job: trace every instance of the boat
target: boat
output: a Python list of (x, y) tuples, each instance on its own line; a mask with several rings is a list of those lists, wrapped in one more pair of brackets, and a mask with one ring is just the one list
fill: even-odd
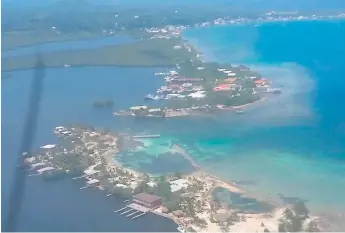
[(179, 225), (177, 229), (179, 232), (185, 233), (186, 232), (184, 228), (183, 227)]
[(164, 96), (161, 95), (161, 96), (149, 94), (145, 96), (145, 100), (160, 100), (164, 99)]
[(269, 93), (278, 94), (282, 93), (282, 90), (278, 88), (267, 88), (267, 91), (265, 92)]
[(236, 114), (243, 114), (244, 112), (245, 111), (238, 110), (234, 112), (238, 113)]

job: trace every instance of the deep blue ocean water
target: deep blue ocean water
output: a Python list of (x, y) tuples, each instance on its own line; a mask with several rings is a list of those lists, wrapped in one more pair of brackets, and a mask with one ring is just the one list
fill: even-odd
[[(115, 108), (125, 108), (131, 105), (144, 103), (143, 96), (161, 85), (163, 80), (153, 76), (154, 72), (164, 71), (168, 68), (156, 69), (101, 67), (47, 68), (46, 73), (34, 147), (55, 142), (51, 131), (55, 126), (72, 123), (87, 123), (122, 130), (130, 128), (134, 131), (160, 133), (181, 143), (206, 170), (225, 178), (250, 181), (255, 185), (242, 185), (246, 189), (261, 197), (270, 198), (281, 192), (285, 196), (306, 199), (314, 211), (321, 212), (344, 212), (345, 200), (342, 190), (345, 185), (345, 98), (345, 27), (344, 22), (328, 22), (316, 21), (267, 24), (255, 27), (251, 25), (193, 29), (187, 32), (185, 36), (205, 52), (207, 59), (223, 62), (245, 63), (251, 65), (284, 90), (282, 95), (253, 106), (240, 116), (226, 113), (212, 117), (200, 118), (172, 119), (168, 121), (148, 121), (112, 117), (111, 110), (93, 110), (91, 106), (94, 100), (113, 98), (115, 102)], [(124, 204), (113, 199), (106, 198), (104, 193), (91, 190), (79, 191), (80, 183), (68, 180), (46, 183), (38, 177), (28, 177), (24, 198), (24, 203), (17, 230), (28, 231), (92, 230), (103, 231), (164, 231), (174, 231), (177, 226), (170, 221), (154, 216), (148, 216), (136, 221), (128, 221), (111, 211)], [(32, 70), (11, 72), (11, 77), (2, 81), (2, 219), (7, 215), (9, 188), (12, 181), (15, 157), (18, 153), (29, 96)]]
[[(223, 126), (223, 130), (214, 130), (213, 134), (209, 133), (192, 143), (191, 150), (198, 154), (196, 147), (203, 148), (204, 155), (199, 157), (206, 161), (210, 170), (231, 179), (254, 180), (258, 185), (245, 187), (249, 190), (274, 195), (280, 192), (286, 195), (307, 199), (311, 208), (320, 212), (335, 210), (345, 212), (345, 197), (341, 191), (345, 186), (345, 42), (345, 21), (306, 21), (307, 22), (271, 23), (256, 25), (225, 26), (190, 30), (185, 33), (185, 37), (196, 44), (196, 46), (206, 52), (205, 60), (215, 60), (220, 62), (245, 63), (256, 69), (278, 86), (283, 88), (283, 94), (259, 104), (248, 110), (236, 125), (217, 119)], [(206, 156), (212, 152), (213, 156)]]

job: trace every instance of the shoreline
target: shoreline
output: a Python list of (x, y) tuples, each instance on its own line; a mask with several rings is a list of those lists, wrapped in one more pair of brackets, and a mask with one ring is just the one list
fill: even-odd
[[(225, 180), (204, 171), (200, 166), (197, 171), (183, 175), (177, 179), (184, 180), (187, 184), (180, 196), (191, 200), (196, 211), (194, 217), (190, 217), (188, 214), (176, 215), (174, 211), (164, 212), (165, 204), (161, 203), (159, 207), (150, 209), (149, 212), (168, 218), (178, 224), (180, 229), (186, 229), (191, 226), (196, 232), (222, 232), (223, 225), (219, 223), (216, 216), (223, 214), (237, 213), (240, 219), (246, 219), (241, 221), (236, 220), (231, 226), (231, 230), (242, 231), (256, 231), (259, 229), (263, 230), (262, 224), (271, 231), (276, 231), (278, 224), (283, 212), (288, 206), (271, 203), (271, 210), (251, 210), (256, 213), (243, 211), (240, 206), (222, 206), (216, 207), (216, 202), (214, 195), (214, 190), (218, 188), (222, 188), (234, 194), (243, 195), (245, 199), (248, 192), (240, 188), (233, 182), (229, 180)], [(120, 189), (124, 190), (131, 186), (131, 193), (127, 193), (126, 200), (132, 200), (134, 189), (139, 186), (141, 182), (157, 182), (157, 179), (152, 176), (127, 167), (116, 160), (116, 156), (122, 149), (119, 142), (120, 134), (114, 134), (110, 132), (106, 133), (83, 128), (72, 127), (70, 128), (59, 126), (53, 131), (57, 136), (65, 139), (79, 137), (83, 144), (78, 143), (70, 152), (75, 153), (85, 146), (89, 150), (93, 150), (92, 154), (81, 153), (82, 156), (90, 156), (94, 158), (92, 164), (84, 165), (84, 175), (73, 179), (85, 178), (86, 186), (79, 188), (82, 189), (93, 187), (108, 192), (107, 196), (120, 194), (115, 192), (110, 191), (108, 182), (112, 179), (116, 179), (120, 182), (111, 184), (110, 187), (119, 184), (127, 187)], [(62, 145), (56, 144), (41, 146), (41, 153), (32, 157), (27, 157), (25, 161), (32, 169), (37, 171), (37, 175), (51, 174), (51, 171), (63, 171), (68, 172), (67, 168), (62, 166), (57, 159), (62, 154), (58, 151), (62, 149), (66, 152)], [(187, 157), (192, 157), (179, 145), (171, 146), (172, 151), (182, 153)], [(174, 179), (170, 180), (171, 175), (165, 176), (168, 181), (173, 183)], [(254, 196), (250, 196), (253, 200), (262, 201)], [(104, 143), (108, 148), (100, 147)], [(206, 225), (200, 225), (202, 220)], [(109, 178), (104, 180), (104, 176)], [(199, 207), (196, 203), (201, 203)]]

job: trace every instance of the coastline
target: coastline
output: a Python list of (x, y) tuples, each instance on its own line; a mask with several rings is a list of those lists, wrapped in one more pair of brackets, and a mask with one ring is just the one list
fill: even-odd
[[(72, 179), (84, 178), (86, 182), (86, 186), (79, 188), (84, 189), (93, 186), (103, 191), (109, 190), (108, 181), (100, 179), (105, 173), (115, 178), (120, 175), (120, 180), (122, 180), (127, 176), (131, 177), (129, 185), (134, 189), (142, 180), (146, 175), (139, 172), (134, 169), (129, 168), (116, 161), (116, 155), (120, 152), (121, 148), (118, 141), (119, 137), (114, 134), (110, 134), (94, 131), (89, 129), (73, 127), (69, 128), (61, 126), (55, 128), (54, 133), (59, 137), (67, 139), (70, 137), (80, 137), (80, 141), (72, 151), (80, 151), (84, 144), (88, 150), (94, 150), (94, 154), (88, 158), (93, 158), (93, 165), (88, 165), (84, 171), (84, 175)], [(206, 225), (202, 227), (197, 223), (192, 223), (190, 217), (186, 216), (175, 216), (175, 212), (167, 213), (163, 213), (163, 207), (151, 210), (152, 213), (169, 218), (183, 228), (187, 228), (186, 222), (199, 232), (205, 231), (203, 230), (220, 232), (221, 230), (218, 225), (209, 219), (216, 213), (214, 208), (213, 191), (217, 188), (223, 188), (231, 193), (242, 194), (247, 192), (239, 188), (231, 181), (225, 181), (211, 174), (206, 173), (199, 167), (198, 171), (182, 176), (182, 179), (186, 180), (189, 185), (202, 185), (202, 189), (192, 194), (200, 201), (207, 205), (199, 211), (196, 217), (206, 222)], [(52, 144), (41, 147), (42, 151), (39, 156), (29, 157), (25, 159), (26, 164), (32, 167), (32, 169), (37, 170), (37, 175), (52, 176), (51, 171), (64, 171), (68, 172), (70, 168), (66, 167), (57, 160), (60, 155), (61, 145)], [(175, 152), (182, 153), (184, 157), (191, 157), (180, 145), (174, 145), (170, 148)], [(251, 216), (257, 222), (263, 221), (258, 219), (259, 215)], [(107, 148), (99, 147), (104, 142)], [(237, 229), (242, 229), (246, 224), (243, 226), (239, 225)], [(246, 218), (247, 214), (242, 214), (242, 218)], [(192, 159), (188, 162), (195, 162)], [(112, 195), (111, 191), (107, 196)], [(104, 171), (101, 169), (104, 165)], [(83, 156), (87, 156), (85, 153)]]

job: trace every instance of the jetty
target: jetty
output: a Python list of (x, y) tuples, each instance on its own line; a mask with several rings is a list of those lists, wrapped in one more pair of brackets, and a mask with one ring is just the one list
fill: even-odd
[(127, 214), (126, 217), (130, 217), (133, 216), (132, 219), (135, 219), (146, 214), (146, 213), (150, 212), (150, 209), (141, 205), (134, 203), (131, 204), (126, 206), (120, 209), (113, 211), (116, 212), (120, 212), (121, 215), (123, 215)]
[(114, 211), (115, 213), (118, 212), (119, 212), (127, 208), (128, 206), (127, 205), (124, 207)]
[(131, 137), (135, 139), (136, 137), (137, 139), (140, 138), (158, 138), (162, 135), (158, 134), (153, 134), (149, 135), (135, 135)]
[(200, 170), (201, 168), (193, 158), (179, 145), (174, 145), (173, 148), (177, 150), (177, 152), (183, 156), (195, 169)]

